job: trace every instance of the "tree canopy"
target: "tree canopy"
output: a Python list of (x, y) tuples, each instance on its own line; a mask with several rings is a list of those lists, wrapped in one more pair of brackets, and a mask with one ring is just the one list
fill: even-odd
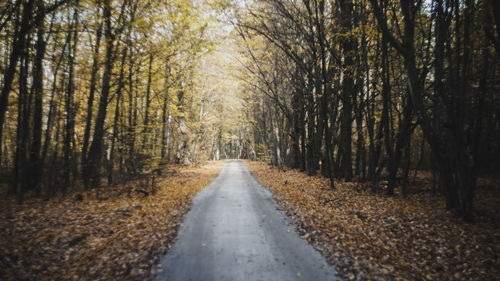
[(445, 194), (446, 205), (468, 220), (472, 220), (475, 184), (478, 177), (498, 170), (500, 122), (498, 91), (499, 6), (496, 1), (448, 0), (417, 1), (409, 0), (302, 0), (214, 1), (6, 0), (0, 6), (0, 69), (1, 73), (0, 122), (0, 163), (2, 180), (21, 203), (26, 193), (54, 195), (80, 183), (89, 189), (151, 173), (169, 162), (187, 165), (209, 159), (244, 158), (266, 160), (281, 168), (287, 166), (301, 169), (309, 175), (320, 173), (329, 178), (331, 189), (337, 180), (364, 182), (374, 192), (382, 187), (387, 194), (407, 194), (410, 171), (432, 170), (435, 180), (433, 192)]

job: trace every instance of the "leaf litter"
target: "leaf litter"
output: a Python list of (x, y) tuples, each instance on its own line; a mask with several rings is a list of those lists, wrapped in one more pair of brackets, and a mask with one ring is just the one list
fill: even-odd
[(499, 200), (500, 188), (499, 181), (480, 180), (476, 194), (476, 224), (468, 224), (444, 208), (444, 199), (429, 192), (420, 192), (404, 198), (397, 196), (390, 197), (371, 193), (360, 188), (361, 183), (336, 181), (335, 190), (329, 189), (329, 180), (321, 176), (309, 177), (297, 170), (280, 171), (264, 163), (246, 161), (247, 166), (262, 184), (271, 191), (282, 209), (292, 218), (298, 233), (318, 250), (334, 265), (338, 274), (348, 280), (498, 280), (500, 273), (500, 227)]
[[(222, 166), (222, 162), (210, 162), (203, 166), (181, 168), (175, 167), (176, 173), (158, 180), (156, 194), (150, 194), (139, 187), (119, 186), (110, 188), (104, 187), (99, 189), (99, 200), (94, 198), (94, 191), (86, 191), (73, 196), (56, 197), (47, 201), (31, 198), (22, 206), (15, 205), (12, 198), (2, 199), (0, 210), (0, 280), (149, 280), (161, 269), (157, 266), (160, 257), (164, 255), (173, 244), (179, 225), (194, 196), (216, 178)], [(135, 188), (144, 192), (130, 192), (130, 188)]]

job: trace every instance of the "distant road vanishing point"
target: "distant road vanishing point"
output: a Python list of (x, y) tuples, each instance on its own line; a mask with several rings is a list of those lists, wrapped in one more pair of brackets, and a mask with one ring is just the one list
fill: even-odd
[(238, 161), (232, 161), (225, 164), (220, 174), (214, 182), (194, 198), (191, 208), (181, 226), (176, 243), (161, 262), (162, 271), (155, 276), (156, 280), (180, 281), (253, 281), (308, 280), (312, 281), (329, 280), (341, 280), (334, 274), (334, 270), (313, 247), (299, 237), (293, 226), (289, 225), (284, 213), (280, 211), (270, 192), (262, 187), (252, 176), (244, 164)]

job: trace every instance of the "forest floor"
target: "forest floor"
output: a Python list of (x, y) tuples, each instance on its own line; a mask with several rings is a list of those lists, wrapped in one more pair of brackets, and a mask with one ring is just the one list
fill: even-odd
[(144, 187), (137, 182), (109, 188), (105, 187), (100, 188), (97, 200), (94, 191), (81, 192), (53, 198), (47, 201), (30, 197), (22, 206), (15, 204), (14, 198), (2, 198), (0, 202), (0, 280), (147, 280), (156, 273), (156, 265), (172, 244), (184, 215), (189, 207), (193, 196), (213, 181), (221, 169), (223, 162), (210, 162), (203, 166), (184, 168), (171, 166), (167, 177), (158, 178), (157, 189), (154, 195), (144, 191)]
[(413, 192), (406, 199), (399, 196), (390, 197), (372, 193), (360, 183), (349, 183), (337, 181), (335, 190), (329, 189), (329, 180), (321, 176), (309, 177), (297, 170), (280, 171), (264, 163), (246, 161), (247, 166), (260, 183), (271, 191), (281, 207), (292, 219), (300, 235), (312, 244), (336, 267), (337, 273), (349, 280), (498, 280), (500, 273), (500, 179), (479, 179), (475, 202), (475, 224), (469, 224), (445, 209), (444, 197), (433, 195), (429, 192), (421, 192), (422, 188), (429, 190), (430, 182), (422, 177), (417, 185), (412, 185)]

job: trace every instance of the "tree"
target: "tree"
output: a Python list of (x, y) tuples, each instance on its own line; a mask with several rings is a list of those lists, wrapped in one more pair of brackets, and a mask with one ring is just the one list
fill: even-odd
[[(417, 153), (416, 147), (429, 151), (440, 177), (440, 185), (449, 207), (468, 220), (472, 220), (473, 210), (472, 205), (476, 178), (481, 166), (488, 162), (478, 148), (479, 143), (491, 143), (491, 131), (484, 128), (486, 121), (491, 129), (498, 104), (487, 89), (494, 89), (487, 79), (495, 79), (493, 69), (486, 61), (490, 51), (496, 40), (490, 23), (495, 17), (490, 12), (495, 5), (488, 1), (410, 1), (369, 0), (370, 6), (365, 0), (313, 1), (257, 0), (249, 9), (238, 7), (233, 8), (237, 17), (236, 28), (250, 60), (243, 62), (246, 82), (257, 86), (249, 88), (255, 98), (278, 108), (283, 118), (266, 115), (266, 109), (258, 106), (249, 107), (247, 115), (253, 116), (254, 142), (267, 149), (287, 151), (285, 155), (272, 154), (273, 163), (282, 163), (281, 158), (291, 158), (290, 165), (295, 167), (299, 155), (303, 155), (307, 174), (312, 175), (319, 169), (327, 177), (341, 179), (347, 181), (354, 179), (371, 181), (372, 192), (379, 190), (381, 178), (387, 180), (384, 188), (387, 195), (396, 195), (396, 187), (400, 187), (403, 195), (408, 194), (409, 170), (421, 168), (424, 152)], [(262, 128), (285, 130), (285, 139), (270, 138)], [(484, 112), (484, 100), (490, 100), (493, 106)], [(270, 57), (286, 57), (286, 60), (270, 60)], [(280, 72), (280, 78), (270, 75), (274, 71)], [(474, 67), (472, 61), (480, 61), (480, 67)], [(428, 160), (426, 167), (430, 168), (433, 164)]]

